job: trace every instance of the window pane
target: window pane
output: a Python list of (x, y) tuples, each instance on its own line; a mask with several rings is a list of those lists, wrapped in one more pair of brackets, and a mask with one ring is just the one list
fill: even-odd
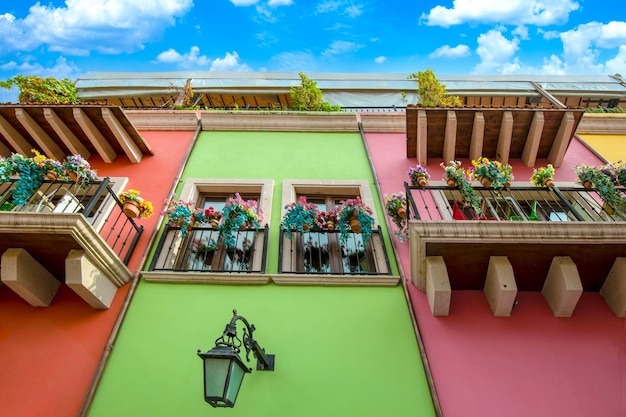
[(368, 260), (366, 252), (366, 248), (361, 234), (352, 234), (342, 246), (342, 264), (344, 273), (359, 273), (368, 272)]
[(303, 244), (304, 273), (331, 273), (329, 245), (329, 237), (328, 233), (312, 232), (303, 233), (304, 246)]

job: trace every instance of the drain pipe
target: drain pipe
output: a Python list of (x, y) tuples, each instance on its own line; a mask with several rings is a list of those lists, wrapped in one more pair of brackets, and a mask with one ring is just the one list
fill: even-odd
[[(406, 302), (409, 311), (421, 358), (424, 368), (435, 412), (437, 417), (443, 417), (440, 403), (423, 341), (419, 328), (419, 326), (412, 307), (408, 290), (407, 281), (399, 256), (396, 249), (396, 242), (392, 237), (391, 242), (391, 247), (400, 275)], [(375, 168), (366, 142), (363, 128), (360, 119), (360, 113), (358, 113), (358, 126), (364, 148), (365, 148), (369, 164), (374, 177), (374, 184), (384, 209), (384, 202)], [(388, 232), (392, 230), (388, 217), (384, 216)]]
[[(123, 322), (140, 279), (140, 273), (146, 265), (148, 255), (161, 228), (165, 215), (160, 215), (142, 255), (138, 270), (134, 275), (128, 292), (104, 348), (95, 371), (78, 413), (76, 417), (86, 417), (103, 374), (106, 364), (111, 353)], [(168, 195), (169, 197), (173, 196), (187, 164), (192, 150), (196, 143), (202, 128), (200, 115), (198, 113), (198, 124), (194, 133), (194, 136), (187, 150), (182, 163), (177, 173), (173, 184)]]

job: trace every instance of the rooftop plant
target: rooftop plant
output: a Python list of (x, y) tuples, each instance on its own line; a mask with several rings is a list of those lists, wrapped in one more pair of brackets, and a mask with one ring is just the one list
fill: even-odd
[(19, 102), (24, 104), (33, 103), (68, 104), (77, 103), (77, 89), (73, 82), (66, 78), (61, 80), (50, 77), (44, 78), (36, 76), (28, 76), (18, 75), (5, 81), (0, 81), (0, 87), (10, 89), (17, 85), (20, 91), (18, 98)]
[(331, 104), (323, 100), (323, 93), (317, 86), (316, 82), (308, 78), (303, 72), (298, 72), (301, 79), (301, 84), (302, 85), (290, 88), (290, 94), (293, 109), (299, 111), (342, 111), (341, 106)]
[(432, 69), (428, 69), (425, 71), (421, 71), (407, 75), (407, 79), (416, 79), (418, 83), (418, 89), (417, 91), (421, 99), (421, 104), (432, 107), (436, 106), (443, 107), (462, 107), (461, 99), (457, 96), (452, 96), (448, 94), (445, 84), (441, 84)]

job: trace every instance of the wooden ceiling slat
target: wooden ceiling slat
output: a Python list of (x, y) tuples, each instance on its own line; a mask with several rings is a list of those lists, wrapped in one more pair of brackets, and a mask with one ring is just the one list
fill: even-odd
[(5, 157), (5, 158), (10, 156), (12, 152), (11, 151), (4, 143), (0, 142), (0, 156)]
[(113, 134), (117, 139), (119, 143), (132, 163), (139, 163), (143, 157), (141, 152), (127, 133), (115, 115), (107, 108), (102, 108), (102, 115), (106, 123)]
[(9, 145), (13, 147), (14, 151), (23, 155), (31, 155), (31, 150), (33, 147), (11, 124), (7, 119), (0, 115), (0, 132), (5, 138)]
[(78, 154), (86, 159), (90, 158), (91, 154), (89, 151), (81, 142), (71, 130), (51, 108), (44, 108), (43, 113), (46, 120), (72, 154)]
[(536, 161), (540, 142), (545, 120), (544, 115), (542, 111), (536, 111), (534, 114), (523, 151), (522, 158), (523, 163), (528, 167), (533, 167)]
[(63, 151), (42, 128), (26, 111), (24, 108), (15, 108), (15, 114), (18, 120), (29, 133), (42, 151), (49, 157), (52, 157), (58, 160), (62, 160), (66, 155)]
[(105, 162), (110, 163), (114, 161), (117, 156), (116, 152), (100, 132), (82, 109), (78, 108), (74, 108), (73, 111), (74, 118), (81, 127), (92, 144)]

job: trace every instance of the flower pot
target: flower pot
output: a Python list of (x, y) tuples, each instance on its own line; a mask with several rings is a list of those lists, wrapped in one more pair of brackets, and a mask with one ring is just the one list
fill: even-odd
[(309, 230), (310, 226), (311, 225), (307, 223), (302, 225), (302, 229), (305, 233), (306, 232)]
[(504, 184), (505, 189), (506, 188), (510, 188), (511, 184), (510, 181), (506, 181)]
[(243, 231), (247, 230), (248, 226), (248, 222), (247, 221), (245, 222), (240, 226), (239, 231)]
[(78, 180), (78, 175), (74, 172), (67, 171), (67, 174), (70, 180), (74, 182), (77, 182)]
[(583, 187), (587, 189), (591, 189), (593, 188), (593, 184), (589, 181), (586, 180), (582, 182)]
[(362, 228), (361, 222), (355, 217), (352, 217), (349, 221), (350, 227), (353, 233), (360, 233)]
[(489, 179), (485, 177), (481, 177), (480, 180), (479, 180), (482, 185), (487, 188), (491, 187), (492, 183)]
[(608, 205), (609, 204), (604, 203), (602, 207), (605, 212), (609, 215), (614, 215), (615, 213), (615, 211), (612, 206)]
[(140, 209), (138, 201), (130, 200), (126, 202), (125, 202), (123, 206), (123, 211), (128, 217), (132, 218), (136, 218), (138, 217), (140, 213)]
[(545, 187), (552, 188), (554, 185), (553, 179), (551, 178), (548, 178), (544, 179), (543, 183)]
[(404, 207), (400, 207), (397, 212), (398, 216), (403, 219), (406, 218), (407, 214), (407, 212), (405, 208)]
[(218, 225), (219, 225), (219, 221), (215, 219), (211, 219), (213, 220), (210, 220), (211, 227), (215, 229), (217, 229)]
[(57, 180), (58, 176), (58, 175), (55, 171), (51, 170), (48, 170), (44, 175), (44, 179), (48, 180), (53, 181)]
[(456, 180), (454, 178), (450, 177), (448, 177), (447, 180), (447, 185), (450, 187), (455, 187), (456, 185)]
[(332, 221), (327, 221), (326, 225), (328, 230), (331, 231), (333, 231), (335, 228), (335, 223)]

